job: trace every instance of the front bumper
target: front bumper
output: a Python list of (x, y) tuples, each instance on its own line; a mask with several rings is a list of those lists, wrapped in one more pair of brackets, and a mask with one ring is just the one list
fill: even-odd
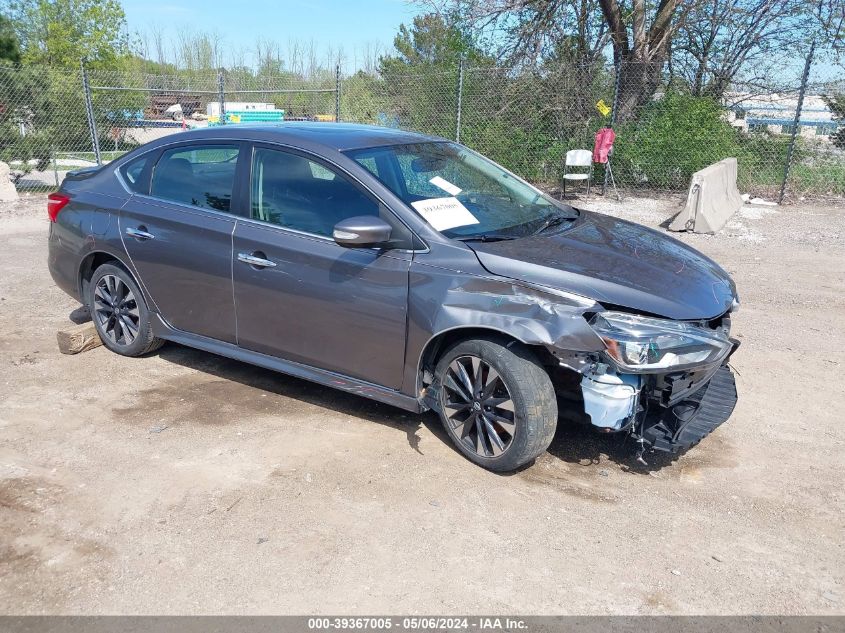
[(733, 412), (738, 398), (734, 376), (728, 365), (724, 364), (717, 369), (703, 387), (668, 406), (653, 406), (648, 408), (641, 420), (635, 427), (634, 434), (644, 447), (663, 452), (678, 453), (698, 444), (701, 440), (727, 420)]

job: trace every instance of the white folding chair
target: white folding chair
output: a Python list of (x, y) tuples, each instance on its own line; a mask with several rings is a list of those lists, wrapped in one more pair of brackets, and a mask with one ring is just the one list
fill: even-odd
[[(586, 195), (589, 196), (593, 172), (593, 156), (591, 151), (582, 149), (566, 151), (563, 179), (563, 195), (566, 196), (566, 184), (568, 180), (575, 181), (586, 181)], [(572, 171), (573, 167), (575, 171)]]

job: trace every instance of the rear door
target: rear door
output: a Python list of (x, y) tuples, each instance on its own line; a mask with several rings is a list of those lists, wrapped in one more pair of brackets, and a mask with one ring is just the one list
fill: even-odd
[(400, 388), (403, 375), (410, 250), (347, 249), (336, 244), (331, 236), (334, 225), (344, 218), (363, 215), (379, 215), (396, 227), (392, 236), (410, 249), (412, 243), (410, 231), (352, 178), (315, 157), (258, 145), (252, 158), (250, 195), (252, 220), (239, 220), (234, 237), (234, 281), (239, 345), (245, 348), (329, 370), (393, 388)]
[[(120, 228), (125, 247), (148, 294), (166, 321), (176, 329), (232, 343), (236, 342), (235, 316), (231, 275), (232, 261), (232, 238), (239, 209), (238, 173), (242, 168), (242, 144), (235, 142), (195, 142), (165, 149), (158, 156), (144, 190), (132, 196), (120, 212)], [(128, 172), (123, 175), (127, 180), (132, 174)]]

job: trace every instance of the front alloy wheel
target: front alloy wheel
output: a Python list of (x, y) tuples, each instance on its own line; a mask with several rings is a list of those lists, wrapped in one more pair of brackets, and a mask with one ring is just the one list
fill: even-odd
[(448, 367), (444, 384), (444, 412), (455, 435), (464, 446), (482, 457), (493, 457), (501, 455), (509, 449), (515, 436), (516, 423), (514, 415), (514, 404), (509, 392), (499, 373), (486, 362), (475, 356), (463, 356), (454, 360)]
[(494, 471), (510, 471), (528, 463), (546, 450), (553, 438), (557, 422), (557, 403), (554, 389), (549, 375), (528, 347), (512, 341), (491, 338), (464, 340), (446, 350), (438, 361), (435, 371), (440, 417), (445, 429), (460, 452), (477, 464)]

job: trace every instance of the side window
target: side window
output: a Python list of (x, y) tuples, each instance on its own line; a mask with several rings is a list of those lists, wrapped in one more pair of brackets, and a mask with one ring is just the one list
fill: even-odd
[(226, 212), (230, 211), (230, 207), (235, 177), (235, 172), (239, 151), (237, 146), (216, 145), (188, 146), (165, 151), (154, 168), (150, 195), (167, 200), (203, 208)]
[(382, 215), (380, 205), (351, 182), (344, 176), (321, 164), (297, 155), (277, 150), (257, 148), (253, 154), (251, 197), (252, 218), (305, 232), (330, 237), (336, 223), (351, 217), (366, 215)]
[(125, 183), (133, 192), (145, 194), (148, 193), (149, 186), (148, 177), (146, 177), (145, 170), (152, 159), (151, 154), (146, 154), (124, 165), (120, 168), (121, 174)]

